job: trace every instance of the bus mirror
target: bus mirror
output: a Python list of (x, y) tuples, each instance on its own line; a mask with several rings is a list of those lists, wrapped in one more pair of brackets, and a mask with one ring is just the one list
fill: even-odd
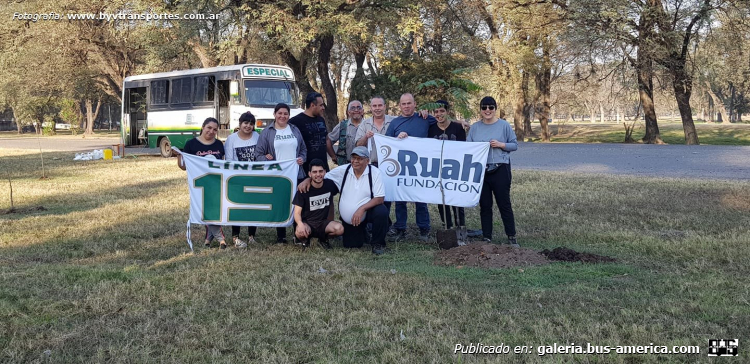
[(231, 82), (230, 83), (230, 96), (234, 97), (239, 96), (239, 85), (237, 81), (233, 81)]

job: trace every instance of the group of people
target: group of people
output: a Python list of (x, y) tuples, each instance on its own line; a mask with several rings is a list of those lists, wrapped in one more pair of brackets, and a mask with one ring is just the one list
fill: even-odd
[[(403, 94), (399, 101), (400, 116), (386, 115), (386, 101), (377, 95), (370, 100), (371, 117), (364, 119), (363, 103), (354, 99), (347, 106), (347, 119), (341, 121), (329, 134), (324, 120), (325, 104), (321, 93), (311, 92), (305, 97), (305, 111), (291, 118), (289, 105), (281, 103), (274, 108), (274, 121), (259, 134), (254, 131), (255, 118), (249, 111), (240, 116), (238, 130), (229, 136), (224, 145), (216, 137), (219, 125), (215, 118), (205, 119), (199, 136), (187, 142), (182, 152), (221, 159), (242, 161), (295, 160), (300, 166), (297, 184), (298, 190), (294, 198), (293, 227), (295, 243), (308, 247), (311, 239), (316, 237), (321, 247), (330, 248), (328, 237), (341, 236), (345, 247), (360, 247), (368, 241), (374, 254), (383, 254), (387, 240), (394, 242), (406, 238), (407, 202), (395, 202), (395, 223), (390, 218), (391, 203), (384, 201), (385, 190), (375, 153), (370, 156), (370, 150), (377, 151), (373, 135), (378, 134), (402, 139), (421, 138), (490, 143), (490, 148), (480, 200), (480, 219), (484, 241), (492, 242), (493, 218), (493, 198), (500, 212), (509, 245), (518, 246), (510, 194), (512, 176), (509, 153), (517, 149), (516, 136), (493, 97), (484, 97), (480, 103), (481, 121), (470, 126), (449, 119), (450, 106), (446, 101), (438, 100), (439, 107), (430, 115), (425, 110), (417, 111), (413, 94)], [(465, 228), (465, 211), (462, 207), (438, 206), (441, 219), (449, 228), (454, 226)], [(425, 203), (415, 202), (416, 218), (420, 239), (428, 241), (430, 230), (429, 211)], [(215, 238), (222, 249), (227, 247), (221, 226), (207, 224), (205, 243), (208, 248)], [(232, 239), (235, 246), (244, 247), (255, 241), (256, 227), (248, 227), (248, 241), (240, 240), (240, 226), (232, 226)], [(335, 194), (340, 194), (338, 209), (342, 221), (335, 221), (333, 203)], [(277, 228), (277, 243), (286, 243), (286, 228)], [(328, 156), (339, 166), (330, 170), (327, 161)], [(184, 163), (178, 153), (178, 165), (184, 170)]]

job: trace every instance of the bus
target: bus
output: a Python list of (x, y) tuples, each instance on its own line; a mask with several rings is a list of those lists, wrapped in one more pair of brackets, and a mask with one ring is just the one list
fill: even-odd
[(211, 116), (219, 120), (220, 127), (218, 137), (223, 140), (238, 127), (240, 115), (250, 110), (256, 117), (256, 130), (261, 130), (274, 120), (273, 109), (279, 103), (286, 103), (291, 107), (290, 117), (301, 113), (299, 91), (296, 85), (293, 72), (289, 67), (261, 64), (236, 65), (139, 75), (125, 78), (123, 86), (121, 136), (125, 145), (147, 144), (151, 148), (159, 148), (162, 157), (172, 157), (172, 146), (182, 149), (187, 141), (197, 136), (205, 119)]

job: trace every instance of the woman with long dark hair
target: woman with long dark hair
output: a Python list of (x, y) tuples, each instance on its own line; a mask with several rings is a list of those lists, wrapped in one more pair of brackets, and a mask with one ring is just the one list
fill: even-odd
[(504, 118), (504, 110), (497, 110), (497, 104), (494, 98), (487, 96), (482, 99), (480, 103), (481, 121), (473, 124), (467, 136), (467, 142), (488, 142), (490, 146), (483, 185), (480, 197), (480, 217), (484, 241), (492, 242), (493, 214), (493, 196), (500, 212), (508, 242), (511, 246), (518, 247), (514, 216), (510, 196), (510, 192), (512, 176), (511, 171), (510, 152), (517, 150), (518, 146), (516, 136), (510, 124)]
[[(274, 122), (267, 126), (261, 134), (255, 149), (254, 153), (256, 161), (283, 160), (295, 160), (299, 166), (298, 181), (303, 180), (305, 177), (302, 165), (306, 161), (307, 150), (301, 134), (298, 128), (294, 125), (289, 123), (290, 108), (287, 104), (279, 103), (274, 110)], [(277, 229), (277, 243), (286, 243), (286, 228), (281, 227)]]
[[(225, 150), (222, 142), (216, 138), (218, 132), (219, 126), (218, 120), (212, 117), (210, 117), (204, 120), (199, 136), (187, 141), (182, 151), (184, 153), (205, 157), (219, 159), (224, 159)], [(206, 225), (206, 231), (205, 246), (209, 248), (212, 240), (215, 238), (219, 241), (221, 250), (227, 247), (221, 225)], [(182, 170), (186, 170), (181, 154), (177, 154), (178, 165)]]
[[(239, 128), (236, 132), (228, 136), (225, 145), (225, 159), (229, 161), (255, 161), (254, 151), (259, 138), (259, 133), (255, 131), (256, 117), (249, 111), (242, 114), (239, 118)], [(240, 236), (241, 226), (232, 226), (231, 228), (233, 241), (236, 247), (241, 248), (247, 247), (247, 244), (252, 244), (256, 242), (254, 238), (257, 228), (256, 226), (247, 226), (248, 238), (247, 243), (240, 239), (239, 234)]]

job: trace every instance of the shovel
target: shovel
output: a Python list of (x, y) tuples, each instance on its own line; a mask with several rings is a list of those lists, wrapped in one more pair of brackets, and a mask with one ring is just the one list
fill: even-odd
[[(442, 199), (442, 205), (444, 213), (443, 225), (444, 229), (436, 231), (436, 238), (439, 248), (447, 250), (459, 246), (457, 232), (454, 230), (447, 228), (448, 212), (445, 202), (445, 195), (442, 182), (442, 164), (441, 162), (440, 175), (440, 188)], [(441, 147), (441, 160), (443, 154), (442, 145)], [(444, 147), (444, 141), (443, 144)]]

